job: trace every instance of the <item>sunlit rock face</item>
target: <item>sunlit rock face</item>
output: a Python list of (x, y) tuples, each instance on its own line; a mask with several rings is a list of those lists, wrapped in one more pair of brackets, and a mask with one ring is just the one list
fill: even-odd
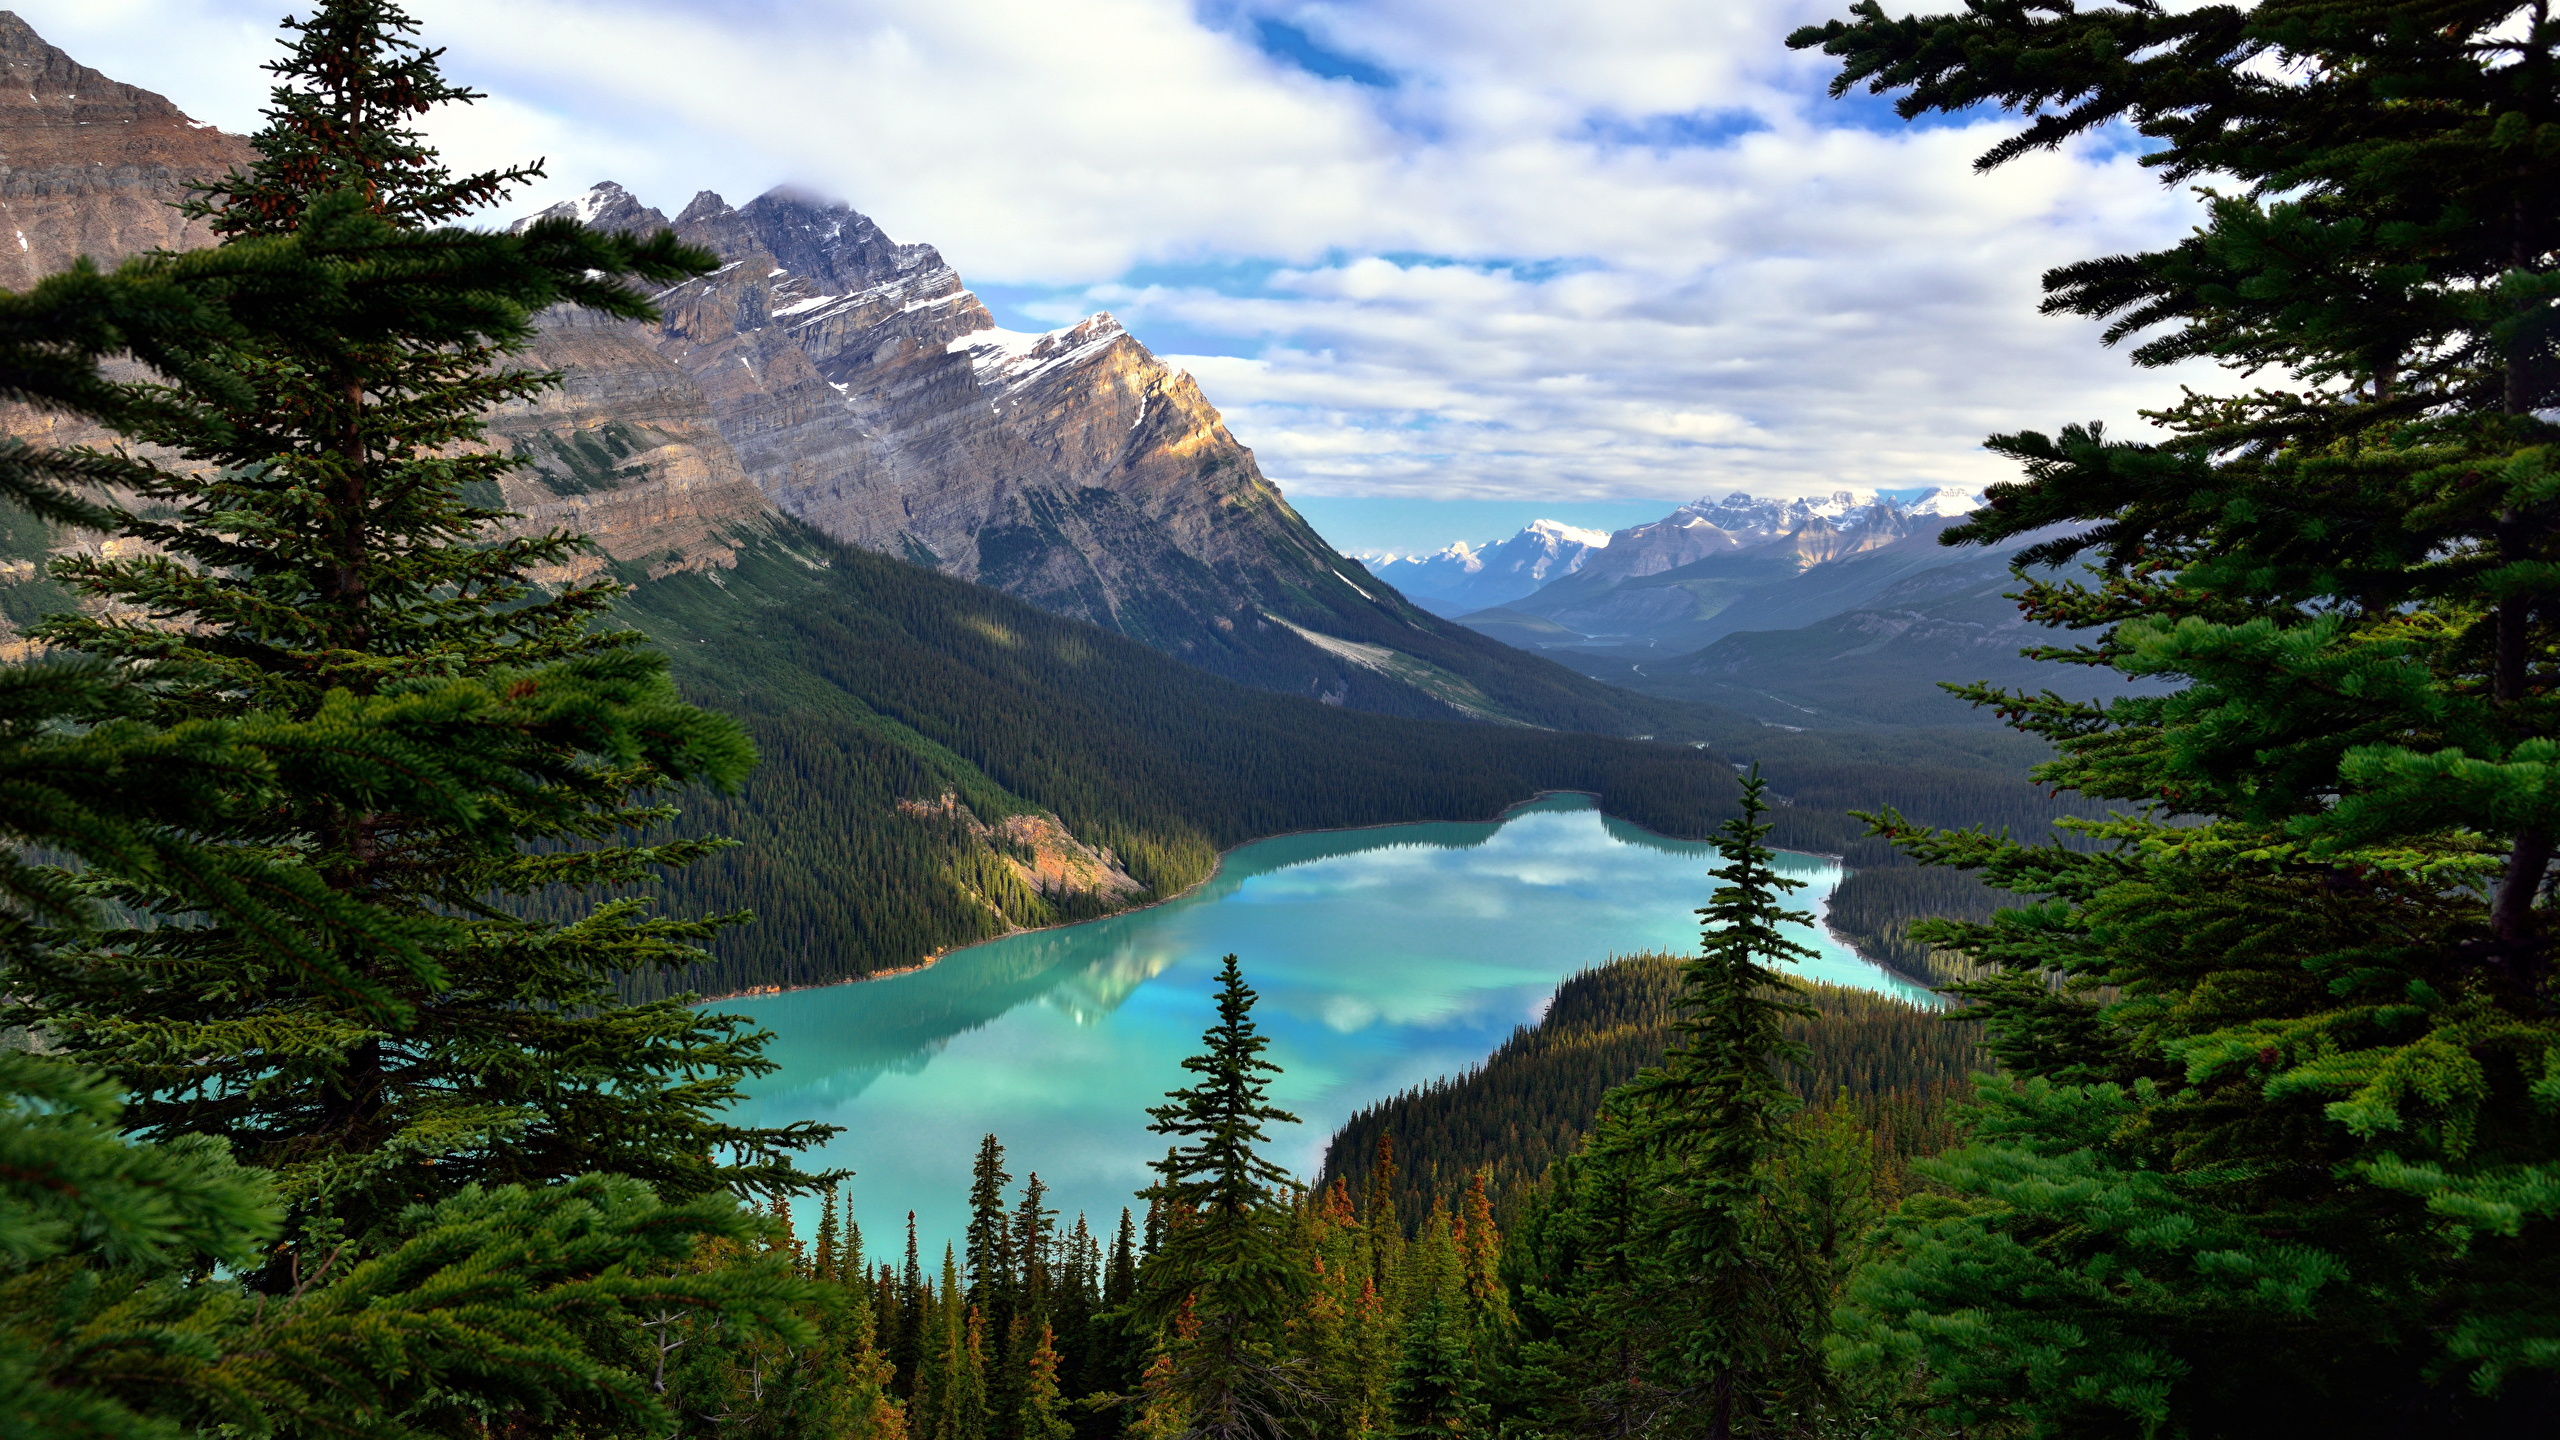
[(725, 568), (735, 563), (738, 545), (776, 528), (772, 507), (748, 476), (715, 423), (707, 400), (682, 369), (656, 351), (646, 328), (565, 310), (547, 317), (523, 364), (563, 373), (563, 383), (530, 403), (505, 407), (489, 417), (490, 438), (530, 463), (501, 484), (503, 505), (522, 516), (516, 527), (529, 532), (568, 530), (594, 541), (595, 552), (577, 557), (545, 580), (583, 579), (613, 562), (627, 579), (653, 579), (679, 571)]
[(113, 81), (55, 48), (12, 12), (0, 12), (0, 288), (23, 289), (86, 254), (108, 264), (142, 250), (191, 248), (209, 240), (200, 224), (187, 221), (171, 208), (196, 180), (220, 176), (253, 157), (246, 140), (192, 119), (157, 94)]

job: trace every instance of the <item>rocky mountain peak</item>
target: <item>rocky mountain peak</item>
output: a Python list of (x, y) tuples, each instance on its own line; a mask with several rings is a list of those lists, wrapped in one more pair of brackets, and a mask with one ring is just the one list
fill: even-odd
[(155, 93), (112, 80), (48, 43), (14, 12), (0, 11), (0, 124), (0, 153), (12, 169), (59, 164), (71, 159), (91, 167), (164, 164), (228, 167), (239, 153), (209, 123), (193, 121), (167, 99)]
[(780, 187), (734, 209), (713, 191), (700, 192), (673, 223), (684, 239), (711, 248), (727, 259), (758, 252), (823, 294), (848, 294), (908, 276), (947, 268), (931, 245), (900, 245), (890, 240), (871, 219), (845, 205), (793, 187)]
[(515, 222), (511, 229), (520, 231), (536, 219), (565, 218), (577, 221), (593, 229), (615, 233), (643, 235), (670, 227), (664, 213), (643, 204), (620, 185), (609, 181), (600, 183), (578, 198), (562, 202)]

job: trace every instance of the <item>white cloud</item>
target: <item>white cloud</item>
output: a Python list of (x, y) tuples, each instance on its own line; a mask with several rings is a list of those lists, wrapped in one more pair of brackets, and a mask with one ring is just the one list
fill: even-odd
[[(773, 8), (681, 0), (415, 0), (430, 42), (451, 47), (448, 72), (497, 98), (433, 130), (461, 164), (548, 154), (555, 178), (528, 205), (613, 177), (671, 212), (704, 187), (738, 200), (785, 180), (844, 195), (899, 238), (935, 242), (968, 277), (1053, 323), (1104, 306), (1192, 370), (1282, 484), (1298, 494), (1684, 498), (1740, 486), (1775, 493), (2000, 479), (1978, 442), (1988, 431), (2099, 416), (2121, 423), (2172, 387), (2095, 348), (2093, 326), (2035, 315), (2036, 277), (2054, 263), (2156, 242), (2189, 223), (2186, 197), (2165, 193), (2115, 144), (2038, 157), (1983, 178), (1969, 169), (1993, 127), (1899, 128), (1821, 98), (1824, 62), (1782, 48), (1790, 27), (1845, 10), (1845, 0), (1614, 0), (1609, 6), (1434, 0), (1196, 8), (1179, 0), (818, 0)], [(29, 22), (86, 61), (235, 129), (252, 123), (273, 0), (18, 0)], [(1385, 86), (1318, 77), (1300, 64), (1393, 79)]]

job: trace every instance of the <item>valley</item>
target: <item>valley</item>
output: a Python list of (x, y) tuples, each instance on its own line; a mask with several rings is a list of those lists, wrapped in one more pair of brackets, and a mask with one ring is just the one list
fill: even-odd
[(2560, 1434), (2560, 380), (2560, 27), (2541, 5), (1979, 6), (1932, 17), (1489, 7), (549, 7), (314, 0), (264, 34), (197, 0), (116, 9), (49, 0), (0, 21), (0, 1267), (0, 1432), (33, 1440), (1591, 1440)]

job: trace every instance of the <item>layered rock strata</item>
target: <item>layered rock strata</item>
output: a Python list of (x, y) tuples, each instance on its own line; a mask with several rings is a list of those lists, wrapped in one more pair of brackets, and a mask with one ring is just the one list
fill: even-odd
[(14, 12), (0, 12), (0, 288), (23, 289), (86, 254), (107, 263), (144, 250), (190, 248), (209, 239), (200, 224), (186, 221), (173, 207), (197, 180), (220, 176), (253, 156), (246, 140), (190, 118), (160, 95), (111, 80), (47, 43)]

